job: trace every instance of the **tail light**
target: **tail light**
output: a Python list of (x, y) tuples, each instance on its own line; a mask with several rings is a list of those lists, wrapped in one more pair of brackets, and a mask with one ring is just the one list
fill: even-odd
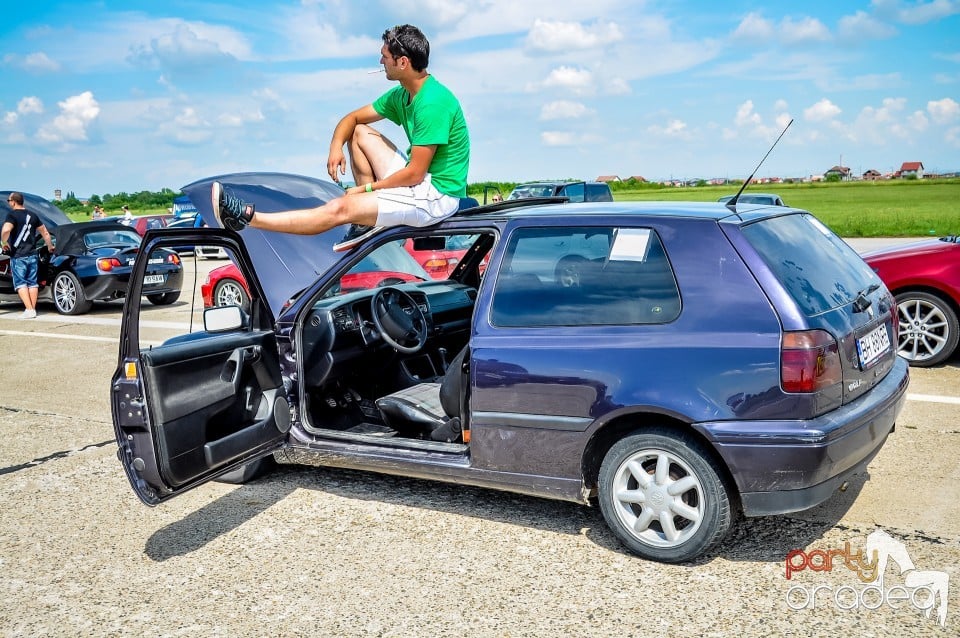
[(96, 262), (97, 268), (102, 272), (109, 272), (116, 268), (123, 266), (121, 262), (118, 258), (112, 257), (107, 258), (99, 258)]
[(171, 264), (180, 265), (181, 261), (178, 254), (174, 252), (167, 256), (166, 261)]
[(423, 267), (427, 272), (447, 272), (448, 260), (441, 258), (437, 258), (435, 259), (430, 259), (424, 262)]
[(813, 393), (842, 381), (842, 370), (837, 343), (833, 336), (823, 330), (811, 330), (799, 332), (788, 332), (784, 333), (781, 349), (781, 381), (784, 391), (796, 393)]

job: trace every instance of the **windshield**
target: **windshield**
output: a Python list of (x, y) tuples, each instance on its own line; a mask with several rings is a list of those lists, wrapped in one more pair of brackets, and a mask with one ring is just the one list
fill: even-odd
[(508, 197), (509, 201), (523, 198), (538, 197), (549, 197), (554, 195), (554, 186), (550, 185), (523, 185), (515, 188)]
[(880, 279), (855, 251), (812, 215), (798, 214), (767, 219), (744, 227), (743, 234), (786, 288), (805, 314), (812, 316), (851, 302), (872, 284), (881, 284)]
[(104, 246), (114, 246), (119, 245), (129, 247), (139, 247), (141, 238), (136, 232), (125, 229), (112, 229), (93, 232), (89, 233), (84, 236), (84, 245), (88, 248), (96, 248)]

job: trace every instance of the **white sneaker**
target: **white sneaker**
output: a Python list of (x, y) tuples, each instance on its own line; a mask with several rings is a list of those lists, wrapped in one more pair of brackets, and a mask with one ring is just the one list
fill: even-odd
[(25, 309), (20, 317), (23, 319), (32, 319), (37, 317), (37, 313), (35, 309)]

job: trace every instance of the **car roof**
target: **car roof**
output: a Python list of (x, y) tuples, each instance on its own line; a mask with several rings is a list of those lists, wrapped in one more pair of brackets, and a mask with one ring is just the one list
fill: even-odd
[[(559, 219), (598, 216), (625, 216), (640, 215), (644, 216), (697, 218), (716, 221), (738, 216), (745, 222), (744, 214), (749, 211), (740, 211), (733, 213), (723, 204), (716, 202), (676, 202), (670, 201), (565, 203), (567, 198), (555, 198), (545, 197), (505, 201), (460, 211), (453, 218), (508, 219), (516, 219), (530, 217), (547, 217)], [(758, 209), (765, 216), (780, 214), (794, 209), (782, 207), (775, 211), (770, 211), (767, 206)], [(555, 204), (564, 203), (562, 207)], [(756, 214), (750, 216), (755, 219)]]
[[(19, 191), (15, 192), (20, 192), (24, 197), (24, 207), (28, 210), (35, 212), (39, 215), (45, 227), (49, 230), (61, 225), (70, 223), (71, 221), (63, 211), (50, 201), (40, 196)], [(15, 191), (7, 190), (2, 190), (0, 194), (0, 210), (4, 219), (11, 209), (6, 201), (9, 194)]]
[(79, 250), (82, 244), (82, 238), (87, 234), (105, 229), (110, 230), (126, 230), (135, 234), (134, 230), (129, 227), (110, 220), (100, 219), (77, 223), (71, 223), (58, 226), (51, 231), (56, 240), (57, 251), (66, 254)]

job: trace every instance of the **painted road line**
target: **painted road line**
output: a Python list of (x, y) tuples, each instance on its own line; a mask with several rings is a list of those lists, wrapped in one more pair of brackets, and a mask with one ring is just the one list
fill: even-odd
[[(44, 313), (29, 321), (66, 324), (113, 326), (119, 327), (121, 323), (121, 318), (107, 318), (84, 316), (72, 316)], [(175, 322), (142, 320), (138, 323), (141, 327), (167, 329), (189, 330), (189, 322)], [(14, 319), (19, 321), (22, 311), (14, 312), (0, 312), (0, 319)]]
[(960, 405), (960, 397), (941, 396), (937, 395), (917, 394), (907, 393), (907, 399), (915, 401), (941, 403)]
[[(118, 343), (118, 337), (101, 337), (81, 335), (24, 331), (0, 330), (0, 334), (14, 336), (24, 336), (32, 338), (40, 337), (44, 337), (60, 339), (89, 341), (100, 342), (105, 342), (114, 344)], [(158, 346), (162, 344), (162, 341), (144, 341), (141, 342), (145, 345)]]

